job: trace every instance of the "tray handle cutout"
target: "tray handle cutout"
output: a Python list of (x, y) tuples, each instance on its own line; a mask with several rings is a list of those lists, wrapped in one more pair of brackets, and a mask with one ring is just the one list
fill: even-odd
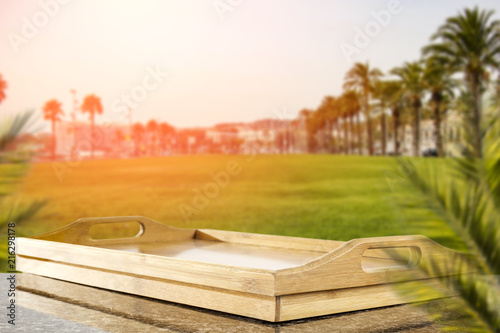
[[(168, 226), (145, 217), (139, 216), (119, 216), (117, 217), (103, 217), (81, 218), (69, 225), (61, 229), (33, 238), (84, 245), (92, 245), (120, 243), (131, 243), (146, 242), (167, 241), (189, 239), (194, 237), (195, 229), (182, 229)], [(117, 238), (106, 238), (100, 239), (91, 237), (92, 234), (91, 229), (100, 225), (109, 224), (115, 224), (117, 225), (125, 223), (136, 223), (140, 226), (138, 232), (133, 236), (128, 236)]]
[(350, 256), (358, 257), (356, 267), (366, 273), (382, 273), (390, 271), (414, 270), (422, 262), (427, 262), (429, 259), (429, 252), (431, 249), (438, 250), (433, 242), (424, 236), (410, 235), (406, 236), (391, 236), (370, 238), (358, 239), (347, 242), (352, 244)]
[(420, 261), (422, 256), (422, 252), (418, 246), (395, 246), (393, 247), (369, 247), (364, 252), (361, 259), (361, 267), (364, 272), (369, 273), (391, 270), (401, 270), (412, 269), (416, 267)]
[(122, 222), (104, 223), (100, 223), (92, 225), (89, 229), (89, 235), (91, 239), (96, 240), (100, 240), (126, 238), (134, 237), (139, 236), (143, 233), (144, 229), (143, 225), (135, 221), (133, 222)]
[[(145, 232), (149, 223), (156, 223), (158, 222), (144, 218), (134, 217), (106, 217), (84, 218), (79, 219), (69, 226), (78, 228), (81, 236), (82, 240), (93, 242), (97, 242), (115, 240), (122, 240), (131, 239), (135, 240), (145, 234)], [(139, 228), (138, 232), (135, 235), (127, 237), (113, 237), (105, 238), (93, 237), (95, 228), (99, 228), (109, 226), (124, 226), (128, 224), (134, 224), (132, 223), (138, 224)]]

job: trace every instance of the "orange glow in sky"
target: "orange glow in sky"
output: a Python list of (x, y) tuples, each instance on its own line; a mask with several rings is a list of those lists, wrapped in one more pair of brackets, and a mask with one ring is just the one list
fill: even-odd
[[(60, 100), (68, 120), (73, 106), (71, 89), (75, 90), (79, 103), (88, 94), (95, 94), (102, 99), (104, 114), (96, 119), (97, 123), (107, 120), (124, 123), (123, 112), (131, 106), (133, 121), (146, 121), (153, 118), (180, 127), (207, 126), (222, 122), (248, 121), (276, 117), (274, 110), (284, 110), (292, 117), (305, 108), (316, 108), (324, 96), (341, 93), (343, 76), (354, 61), (366, 61), (385, 72), (405, 62), (418, 59), (421, 49), (443, 21), (465, 7), (477, 4), (486, 9), (500, 9), (499, 1), (435, 1), (385, 0), (337, 1), (317, 0), (309, 1), (287, 0), (215, 0), (161, 1), (40, 0), (36, 1), (0, 1), (0, 72), (8, 84), (7, 97), (0, 107), (0, 115), (31, 109), (41, 110), (45, 102), (54, 98)], [(378, 18), (379, 30), (373, 30), (367, 41), (356, 40), (359, 29), (364, 32)], [(359, 47), (348, 59), (341, 47), (343, 42), (356, 47), (356, 41)], [(395, 8), (390, 17), (384, 16), (391, 8)], [(78, 119), (86, 119), (85, 115), (79, 114)]]

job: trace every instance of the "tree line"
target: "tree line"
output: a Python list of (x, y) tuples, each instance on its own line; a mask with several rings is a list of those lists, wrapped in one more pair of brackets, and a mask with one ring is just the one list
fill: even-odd
[[(500, 22), (492, 19), (493, 11), (476, 8), (465, 9), (456, 16), (448, 18), (430, 38), (430, 43), (422, 48), (421, 58), (393, 68), (384, 74), (380, 69), (373, 67), (367, 62), (354, 64), (345, 75), (342, 94), (338, 96), (326, 96), (316, 110), (303, 109), (300, 114), (307, 126), (309, 150), (350, 154), (362, 154), (364, 150), (370, 155), (374, 155), (376, 134), (380, 136), (380, 154), (387, 155), (388, 133), (394, 139), (394, 155), (401, 155), (401, 132), (403, 124), (412, 124), (412, 152), (415, 157), (420, 155), (422, 112), (426, 111), (429, 117), (433, 119), (434, 129), (434, 140), (438, 156), (444, 156), (442, 129), (443, 116), (451, 109), (461, 113), (464, 123), (472, 128), (472, 147), (467, 147), (475, 157), (482, 157), (482, 136), (483, 110), (482, 101), (484, 93), (493, 85), (498, 93), (499, 80), (493, 80), (500, 67)], [(457, 74), (463, 74), (463, 78), (457, 78)], [(380, 131), (376, 131), (377, 124)]]
[[(470, 128), (471, 144), (465, 148), (478, 158), (483, 156), (482, 138), (483, 114), (483, 96), (488, 89), (493, 87), (494, 96), (498, 101), (500, 58), (500, 22), (492, 18), (494, 11), (475, 8), (466, 9), (445, 21), (430, 38), (429, 44), (423, 47), (421, 58), (393, 68), (386, 73), (366, 62), (355, 63), (345, 75), (342, 93), (338, 96), (326, 96), (315, 110), (303, 109), (299, 115), (306, 127), (308, 148), (309, 152), (322, 152), (352, 154), (387, 155), (389, 136), (393, 141), (393, 155), (401, 155), (402, 130), (407, 123), (412, 125), (412, 152), (415, 157), (421, 155), (421, 123), (423, 113), (433, 120), (433, 136), (438, 156), (445, 156), (442, 126), (443, 118), (450, 109), (461, 113), (464, 124)], [(148, 149), (158, 150), (167, 143), (167, 139), (175, 130), (171, 125), (150, 120), (145, 126), (137, 122), (131, 129), (131, 135), (135, 145), (135, 154), (140, 155), (146, 133), (150, 131)], [(51, 153), (55, 159), (56, 144), (55, 128), (64, 113), (58, 99), (50, 99), (43, 107), (44, 118), (51, 122), (52, 132)], [(95, 130), (95, 116), (103, 112), (101, 101), (95, 94), (85, 96), (80, 111), (89, 115), (91, 132)], [(6, 83), (0, 76), (0, 101), (5, 98)], [(123, 133), (117, 132), (115, 142), (123, 141)], [(380, 147), (376, 151), (376, 140)], [(91, 157), (94, 149), (92, 144)]]

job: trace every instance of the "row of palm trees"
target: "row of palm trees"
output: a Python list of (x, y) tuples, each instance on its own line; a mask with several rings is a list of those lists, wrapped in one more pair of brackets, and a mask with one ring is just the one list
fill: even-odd
[(166, 122), (162, 122), (158, 123), (155, 119), (151, 119), (144, 125), (138, 122), (138, 123), (133, 124), (131, 131), (132, 139), (134, 143), (134, 155), (139, 156), (145, 153), (151, 156), (155, 156), (172, 148), (172, 140), (174, 140), (175, 128)]
[[(45, 103), (42, 109), (45, 120), (51, 121), (52, 138), (51, 149), (51, 153), (52, 159), (55, 159), (56, 149), (56, 123), (61, 121), (61, 117), (64, 113), (61, 102), (56, 99), (51, 99)], [(100, 98), (93, 94), (89, 94), (84, 98), (83, 102), (80, 107), (80, 109), (83, 114), (88, 113), (89, 115), (91, 127), (91, 135), (93, 135), (95, 128), (95, 118), (96, 114), (102, 114), (103, 110), (102, 104)], [(91, 157), (95, 156), (94, 155), (94, 147), (93, 140), (91, 140)]]
[[(441, 128), (443, 115), (450, 107), (463, 112), (466, 125), (473, 128), (472, 146), (468, 148), (475, 157), (482, 157), (482, 135), (481, 126), (483, 119), (482, 97), (500, 66), (500, 24), (498, 20), (492, 20), (493, 10), (466, 9), (458, 15), (447, 19), (431, 38), (431, 43), (423, 48), (421, 60), (406, 63), (389, 71), (389, 78), (384, 80), (382, 72), (366, 63), (357, 63), (345, 74), (344, 91), (340, 96), (327, 96), (316, 110), (302, 110), (301, 115), (306, 119), (310, 149), (361, 154), (365, 147), (369, 155), (375, 155), (375, 136), (380, 135), (380, 154), (387, 155), (387, 138), (390, 131), (394, 140), (394, 154), (400, 155), (400, 126), (411, 121), (413, 130), (413, 155), (420, 155), (420, 126), (423, 108), (430, 109), (434, 123), (434, 137), (439, 157), (444, 155)], [(52, 99), (43, 106), (44, 118), (52, 122), (52, 157), (56, 150), (55, 127), (63, 114), (60, 101)], [(80, 109), (83, 113), (88, 113), (93, 134), (95, 115), (103, 112), (100, 98), (92, 94), (85, 96)], [(0, 101), (5, 98), (6, 82), (0, 78)], [(463, 73), (461, 81), (455, 77), (457, 73)], [(385, 113), (390, 109), (390, 117)], [(91, 157), (94, 150), (92, 144)]]
[[(444, 156), (441, 128), (443, 116), (450, 107), (462, 112), (466, 123), (473, 128), (473, 145), (469, 149), (470, 153), (476, 157), (482, 157), (482, 136), (481, 125), (483, 121), (482, 98), (491, 81), (492, 75), (500, 70), (500, 22), (492, 19), (493, 11), (476, 8), (466, 9), (456, 16), (448, 18), (431, 38), (431, 43), (422, 49), (422, 58), (413, 62), (406, 62), (401, 66), (393, 68), (387, 73), (389, 77), (384, 79), (384, 74), (377, 68), (372, 68), (369, 63), (355, 63), (345, 76), (342, 95), (338, 96), (327, 96), (316, 110), (303, 110), (300, 115), (306, 119), (310, 150), (317, 150), (361, 154), (365, 146), (369, 155), (375, 155), (375, 124), (380, 124), (380, 153), (384, 156), (387, 152), (388, 121), (386, 112), (390, 110), (394, 143), (394, 154), (400, 155), (400, 128), (403, 122), (411, 122), (413, 130), (413, 154), (417, 157), (420, 153), (420, 128), (423, 107), (429, 109), (434, 122), (434, 138), (438, 155)], [(460, 73), (464, 75), (461, 80), (455, 76)], [(360, 122), (360, 114), (365, 119)]]
[[(142, 148), (145, 147), (148, 155), (156, 155), (161, 151), (165, 151), (172, 143), (173, 136), (176, 132), (174, 127), (165, 122), (158, 123), (157, 121), (152, 119), (145, 126), (140, 123), (133, 124), (131, 128), (131, 138), (134, 143), (134, 151), (136, 156), (141, 155)], [(55, 160), (56, 150), (56, 124), (61, 121), (64, 114), (62, 107), (62, 103), (56, 99), (51, 99), (45, 103), (42, 109), (44, 119), (50, 121), (51, 125), (51, 157)], [(91, 136), (95, 130), (95, 116), (103, 113), (103, 109), (101, 99), (94, 94), (90, 94), (84, 97), (82, 104), (79, 108), (83, 114), (89, 114)], [(6, 93), (7, 83), (0, 73), (0, 104), (6, 97)], [(121, 130), (117, 129), (115, 135), (114, 141), (119, 147), (125, 139), (125, 135)], [(93, 140), (91, 140), (91, 158), (94, 154), (94, 149)]]
[[(132, 125), (130, 130), (131, 134), (131, 138), (134, 143), (134, 155), (139, 156), (145, 153), (148, 155), (158, 155), (160, 151), (165, 151), (171, 143), (172, 135), (176, 132), (174, 127), (165, 122), (159, 123), (153, 119), (148, 121), (146, 125), (138, 122)], [(45, 103), (43, 108), (44, 118), (51, 122), (52, 132), (51, 154), (53, 159), (55, 158), (56, 144), (56, 123), (59, 122), (64, 114), (61, 102), (55, 99), (51, 99)], [(81, 112), (89, 115), (91, 133), (95, 132), (95, 116), (104, 112), (100, 98), (93, 94), (85, 96), (80, 107)], [(113, 141), (119, 148), (127, 136), (120, 129), (116, 129)], [(91, 159), (94, 155), (94, 145), (91, 139)]]

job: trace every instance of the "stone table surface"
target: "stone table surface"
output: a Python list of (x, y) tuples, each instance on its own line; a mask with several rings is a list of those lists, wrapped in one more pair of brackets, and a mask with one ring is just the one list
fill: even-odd
[[(258, 320), (126, 294), (23, 273), (18, 273), (16, 277), (16, 293), (15, 297), (16, 311), (15, 326), (7, 323), (8, 317), (2, 313), (0, 325), (0, 332), (146, 332), (278, 332), (282, 333), (303, 332), (411, 332), (422, 333), (439, 332), (438, 327), (428, 319), (427, 313), (407, 305), (381, 308), (279, 323), (270, 323)], [(8, 274), (0, 274), (2, 292), (5, 296), (0, 298), (3, 312), (7, 313), (8, 297)]]

